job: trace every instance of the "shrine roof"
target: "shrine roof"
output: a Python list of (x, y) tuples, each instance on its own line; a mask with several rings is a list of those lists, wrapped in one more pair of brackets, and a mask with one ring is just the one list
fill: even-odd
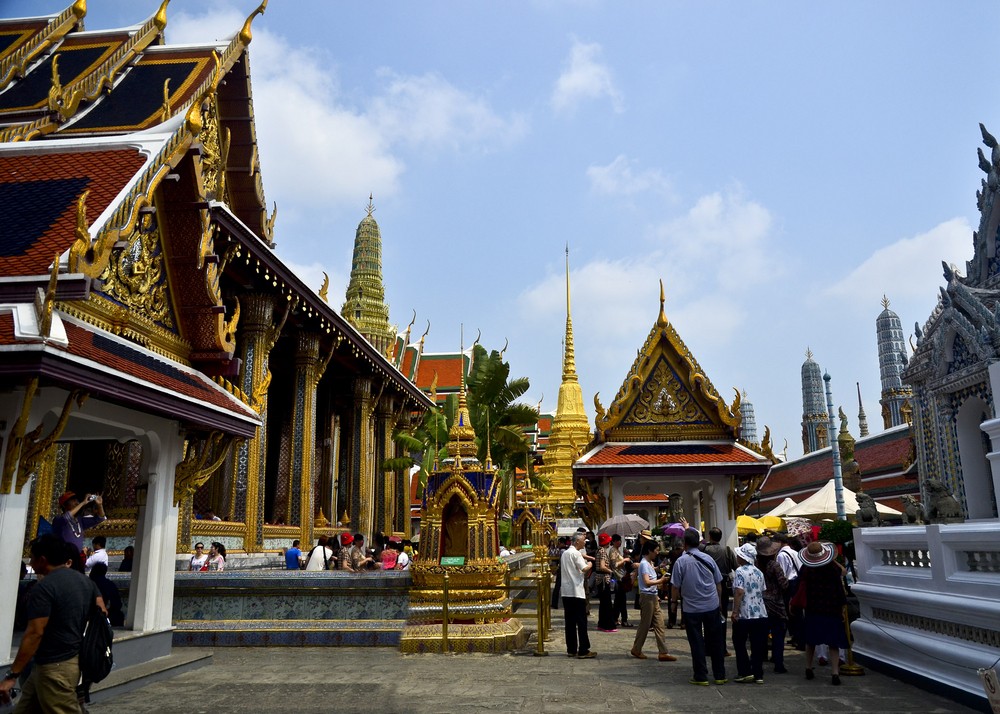
[(174, 110), (185, 105), (203, 85), (215, 69), (215, 47), (155, 47), (147, 50), (139, 60), (132, 63), (130, 69), (114, 87), (111, 92), (95, 101), (93, 107), (68, 122), (55, 133), (55, 137), (84, 134), (116, 133), (138, 131), (157, 125), (162, 121), (165, 101), (164, 88), (166, 82), (169, 104)]
[(468, 356), (460, 353), (424, 353), (421, 357), (414, 383), (421, 389), (429, 390), (437, 373), (437, 392), (456, 391), (460, 388), (463, 374), (467, 374), (469, 369)]
[(768, 464), (768, 460), (738, 444), (722, 442), (715, 443), (697, 442), (674, 442), (670, 443), (649, 442), (645, 443), (607, 443), (597, 446), (574, 464), (574, 469), (601, 466), (702, 466), (745, 464)]
[(52, 65), (55, 60), (60, 84), (66, 86), (85, 78), (109, 59), (130, 39), (130, 32), (123, 30), (98, 32), (73, 33), (61, 42), (56, 51), (50, 53), (40, 62), (32, 66), (23, 78), (7, 87), (0, 95), (0, 112), (8, 112), (47, 109), (49, 93), (53, 83)]
[(0, 221), (4, 225), (0, 237), (0, 274), (5, 277), (46, 274), (55, 255), (66, 252), (75, 241), (77, 203), (83, 192), (89, 190), (86, 205), (87, 222), (92, 226), (131, 181), (147, 161), (147, 157), (135, 146), (100, 144), (84, 147), (77, 144), (53, 147), (38, 152), (38, 146), (16, 143), (0, 149)]
[[(197, 370), (162, 356), (124, 339), (61, 313), (57, 313), (65, 338), (43, 341), (36, 334), (19, 335), (15, 332), (17, 307), (0, 306), (0, 373), (33, 371), (57, 383), (61, 382), (72, 388), (85, 387), (93, 396), (141, 408), (209, 428), (221, 428), (245, 436), (252, 436), (260, 422), (258, 415), (247, 405)], [(33, 305), (19, 308), (33, 310)], [(220, 423), (218, 415), (226, 417)]]

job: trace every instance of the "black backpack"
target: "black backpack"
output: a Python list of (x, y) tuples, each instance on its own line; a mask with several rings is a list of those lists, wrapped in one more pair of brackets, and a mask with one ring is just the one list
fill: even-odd
[(109, 620), (97, 605), (92, 603), (84, 631), (79, 660), (82, 677), (85, 682), (94, 683), (102, 681), (110, 673), (114, 663), (112, 650), (113, 632)]

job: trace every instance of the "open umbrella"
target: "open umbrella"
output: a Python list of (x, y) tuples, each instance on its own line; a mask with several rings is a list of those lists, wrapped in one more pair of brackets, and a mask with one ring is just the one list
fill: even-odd
[(670, 523), (663, 527), (663, 532), (665, 536), (669, 536), (684, 537), (685, 529), (683, 525), (679, 523)]
[(809, 519), (800, 517), (785, 517), (786, 530), (788, 535), (794, 537), (799, 537), (807, 533), (811, 533), (812, 525)]
[(602, 524), (598, 530), (609, 535), (613, 535), (617, 534), (625, 537), (637, 535), (641, 531), (649, 527), (648, 522), (637, 515), (633, 514), (625, 514), (611, 517)]
[(758, 518), (760, 523), (766, 530), (777, 531), (785, 531), (785, 522), (780, 516), (765, 515)]
[(737, 529), (739, 535), (747, 535), (752, 533), (763, 534), (764, 528), (760, 522), (760, 521), (748, 515), (740, 515), (737, 519)]

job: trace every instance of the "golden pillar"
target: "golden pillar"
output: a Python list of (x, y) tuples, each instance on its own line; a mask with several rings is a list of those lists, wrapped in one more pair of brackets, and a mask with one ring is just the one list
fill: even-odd
[(296, 368), (291, 426), (291, 460), (289, 472), (289, 517), (287, 522), (299, 525), (301, 529), (301, 538), (304, 543), (312, 542), (315, 510), (316, 430), (316, 400), (317, 386), (326, 366), (319, 359), (320, 338), (316, 333), (300, 332), (297, 337), (297, 346), (295, 360)]
[(283, 322), (274, 325), (275, 307), (274, 297), (266, 294), (252, 293), (240, 296), (242, 315), (238, 339), (241, 363), (239, 386), (247, 394), (251, 396), (252, 406), (260, 415), (262, 423), (254, 437), (237, 445), (228, 467), (228, 518), (245, 523), (244, 548), (248, 553), (263, 550), (264, 492), (266, 463), (268, 387), (270, 383), (269, 354), (280, 333)]
[(376, 425), (376, 440), (377, 444), (375, 481), (379, 491), (378, 496), (379, 512), (376, 519), (380, 530), (387, 535), (394, 531), (394, 517), (396, 510), (394, 498), (397, 489), (395, 484), (396, 472), (386, 472), (383, 463), (392, 457), (394, 452), (392, 434), (394, 426), (393, 401), (390, 397), (384, 397), (378, 402)]

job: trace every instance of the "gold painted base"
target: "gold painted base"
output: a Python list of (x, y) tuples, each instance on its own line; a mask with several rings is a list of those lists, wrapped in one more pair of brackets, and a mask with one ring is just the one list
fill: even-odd
[(407, 624), (404, 628), (400, 643), (400, 649), (403, 654), (452, 652), (459, 653), (496, 653), (512, 651), (524, 647), (529, 635), (519, 620), (513, 619), (492, 622), (463, 624), (455, 623), (449, 624), (447, 635), (447, 646), (444, 642), (441, 623), (424, 624)]
[(848, 676), (862, 676), (866, 674), (865, 669), (859, 665), (851, 663), (844, 663), (840, 665), (839, 672), (841, 675)]

